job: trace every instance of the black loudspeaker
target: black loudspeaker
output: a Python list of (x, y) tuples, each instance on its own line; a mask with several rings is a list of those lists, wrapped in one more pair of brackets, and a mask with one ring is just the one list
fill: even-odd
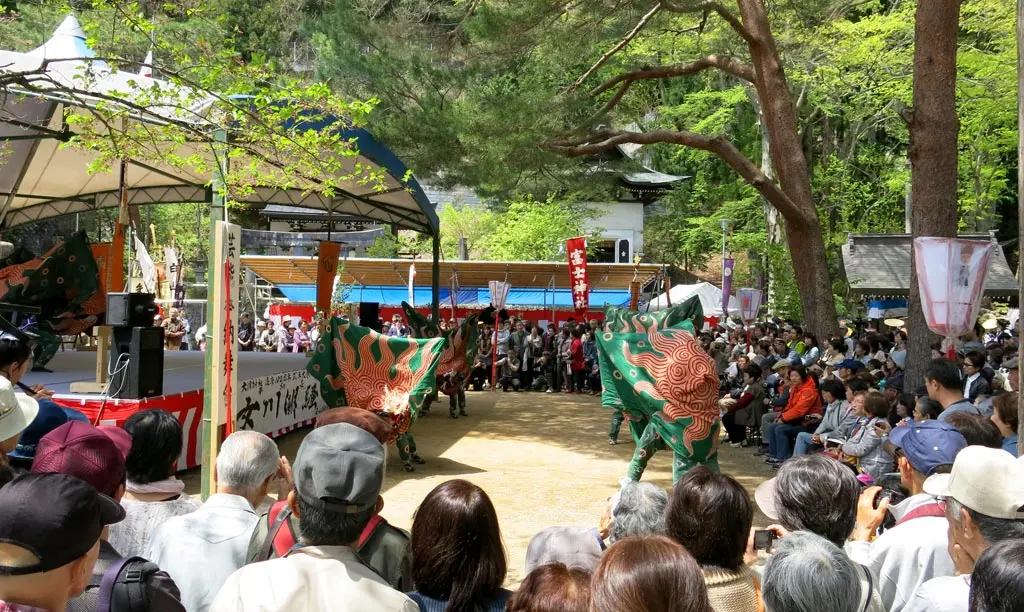
[(108, 293), (107, 300), (106, 325), (117, 327), (147, 327), (152, 325), (154, 317), (158, 311), (155, 301), (155, 295), (150, 293)]
[(631, 263), (629, 256), (629, 249), (630, 245), (629, 240), (623, 239), (618, 241), (617, 263)]
[(110, 382), (110, 396), (123, 399), (137, 399), (163, 395), (164, 353), (164, 329), (160, 327), (114, 327), (110, 366), (113, 373)]
[(379, 319), (379, 303), (361, 302), (359, 306), (359, 325), (373, 329), (379, 333), (382, 328)]

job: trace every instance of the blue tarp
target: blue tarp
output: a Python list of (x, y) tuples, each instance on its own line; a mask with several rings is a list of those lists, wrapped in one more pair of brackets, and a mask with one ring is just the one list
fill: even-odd
[[(567, 289), (544, 290), (516, 289), (512, 288), (509, 293), (506, 303), (507, 307), (554, 307), (571, 308), (573, 304), (571, 291)], [(374, 302), (384, 305), (397, 306), (403, 301), (408, 301), (408, 288), (391, 286), (356, 286), (349, 289), (348, 302)], [(589, 298), (592, 307), (602, 307), (607, 304), (619, 306), (627, 305), (630, 299), (629, 290), (591, 290)], [(312, 304), (316, 301), (316, 286), (311, 284), (282, 284), (277, 286), (291, 302)], [(457, 290), (456, 303), (461, 306), (486, 305), (491, 301), (488, 288), (465, 288)], [(416, 306), (423, 306), (431, 303), (431, 289), (423, 287), (414, 287), (414, 297)], [(450, 304), (450, 289), (441, 287), (439, 295), (442, 306)]]

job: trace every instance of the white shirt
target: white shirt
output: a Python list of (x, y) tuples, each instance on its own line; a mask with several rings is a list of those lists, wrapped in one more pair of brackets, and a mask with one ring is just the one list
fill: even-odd
[(259, 519), (250, 503), (243, 497), (227, 494), (213, 494), (196, 512), (168, 519), (152, 533), (146, 556), (171, 576), (181, 593), (181, 600), (187, 612), (207, 612), (219, 589), (233, 572), (245, 564), (249, 542)]
[(340, 546), (303, 547), (285, 557), (245, 566), (232, 574), (217, 595), (211, 608), (212, 612), (252, 612), (270, 610), (278, 612), (306, 612), (322, 610), (336, 612), (418, 612), (418, 607), (410, 598), (394, 589), (358, 559), (351, 548)]
[(967, 377), (964, 387), (963, 392), (965, 398), (970, 398), (970, 388), (973, 382), (980, 376), (980, 371)]
[(970, 575), (963, 575), (959, 576), (947, 576), (935, 578), (926, 582), (919, 587), (912, 599), (904, 609), (905, 612), (968, 612), (969, 608), (970, 582)]
[[(931, 517), (925, 516), (912, 519), (885, 532), (873, 542), (848, 542), (845, 548), (851, 559), (867, 566), (879, 578), (878, 591), (889, 612), (901, 612), (921, 584), (936, 577), (955, 575), (955, 567), (949, 555), (947, 535), (948, 523), (944, 517)], [(911, 497), (889, 509), (897, 521), (914, 509), (936, 500), (927, 494), (920, 494)]]

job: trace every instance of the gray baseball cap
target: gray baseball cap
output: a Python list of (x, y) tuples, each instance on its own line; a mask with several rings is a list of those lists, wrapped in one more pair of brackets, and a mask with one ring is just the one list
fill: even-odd
[(374, 507), (380, 494), (383, 479), (385, 455), (383, 446), (372, 434), (356, 426), (346, 423), (338, 423), (318, 428), (309, 433), (300, 445), (293, 470), (295, 489), (303, 501), (320, 509), (334, 512), (351, 513), (363, 512)]

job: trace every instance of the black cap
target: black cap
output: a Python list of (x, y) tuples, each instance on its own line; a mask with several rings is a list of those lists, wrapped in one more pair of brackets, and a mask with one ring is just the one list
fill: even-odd
[(36, 556), (39, 562), (30, 566), (9, 567), (0, 565), (0, 575), (23, 575), (51, 571), (74, 561), (88, 552), (98, 542), (103, 526), (124, 520), (125, 511), (116, 501), (97, 492), (94, 488), (78, 478), (62, 474), (50, 473), (41, 474), (29, 473), (19, 477), (0, 489), (0, 542), (23, 548)]

